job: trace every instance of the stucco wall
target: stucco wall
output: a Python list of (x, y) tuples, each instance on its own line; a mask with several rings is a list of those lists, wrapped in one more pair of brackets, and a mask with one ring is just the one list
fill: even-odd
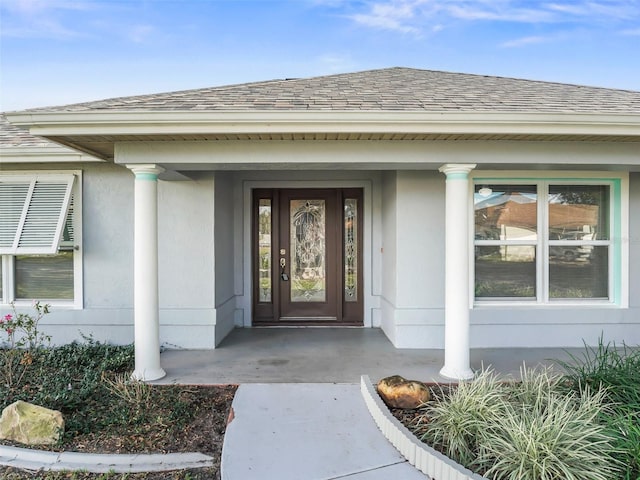
[(382, 301), (383, 307), (382, 324), (384, 330), (396, 346), (404, 348), (441, 348), (443, 344), (444, 298), (444, 175), (433, 171), (404, 171), (384, 173), (382, 202), (383, 220), (383, 286)]
[(215, 290), (216, 324), (215, 340), (217, 345), (234, 327), (234, 319), (236, 307), (234, 289), (235, 270), (234, 257), (235, 244), (233, 186), (232, 174), (228, 172), (215, 172), (215, 215), (214, 219), (215, 257)]
[[(560, 165), (565, 157), (572, 163), (581, 157), (592, 166), (604, 161), (625, 164), (638, 157), (628, 145), (586, 145), (509, 143), (502, 145), (473, 142), (462, 144), (386, 143), (272, 143), (262, 151), (254, 145), (211, 144), (163, 145), (129, 145), (117, 151), (121, 162), (182, 161), (192, 169), (193, 179), (158, 183), (161, 345), (186, 348), (212, 348), (233, 325), (250, 326), (250, 226), (247, 215), (250, 187), (365, 186), (367, 237), (365, 243), (366, 325), (381, 326), (397, 347), (443, 348), (444, 344), (444, 253), (445, 177), (434, 169), (446, 161), (478, 161), (480, 169), (503, 167), (508, 158), (520, 165), (535, 159), (546, 165)], [(96, 339), (124, 343), (133, 341), (133, 174), (122, 166), (104, 163), (83, 166), (83, 204), (84, 309), (55, 309), (43, 322), (58, 344), (91, 333)], [(524, 306), (476, 307), (471, 308), (471, 347), (544, 346), (581, 346), (583, 339), (594, 344), (602, 332), (606, 339), (640, 345), (640, 173), (630, 176), (629, 271), (629, 308)], [(243, 158), (264, 170), (213, 171), (217, 161), (241, 164)], [(33, 164), (16, 166), (15, 170), (75, 169), (79, 166)], [(352, 167), (367, 165), (368, 170), (336, 170), (340, 159), (356, 159)], [(299, 159), (296, 170), (287, 170), (290, 159)], [(407, 168), (407, 164), (417, 165), (422, 157), (421, 169)], [(397, 169), (386, 170), (397, 160)]]

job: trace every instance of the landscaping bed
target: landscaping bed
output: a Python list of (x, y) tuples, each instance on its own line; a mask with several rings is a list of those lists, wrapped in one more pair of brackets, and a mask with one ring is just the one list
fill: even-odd
[(584, 355), (562, 365), (565, 372), (562, 376), (548, 369), (521, 369), (522, 382), (508, 381), (489, 369), (484, 369), (472, 380), (442, 388), (436, 385), (430, 387), (433, 397), (424, 407), (416, 410), (389, 409), (393, 416), (425, 443), (469, 470), (493, 479), (544, 480), (640, 480), (640, 350), (601, 343), (598, 347), (585, 349)]
[[(219, 467), (223, 438), (236, 386), (150, 385), (128, 379), (134, 363), (134, 351), (132, 346), (115, 346), (103, 344), (88, 339), (83, 343), (76, 343), (54, 348), (40, 348), (32, 350), (0, 349), (0, 409), (18, 400), (23, 400), (62, 412), (65, 419), (65, 431), (57, 444), (39, 449), (99, 453), (159, 453), (198, 452), (214, 457), (214, 467), (181, 472), (117, 475), (74, 473), (42, 473), (37, 476), (0, 466), (0, 477), (10, 479), (33, 478), (60, 479), (112, 479), (219, 478)], [(4, 445), (25, 446), (7, 441), (0, 441)]]

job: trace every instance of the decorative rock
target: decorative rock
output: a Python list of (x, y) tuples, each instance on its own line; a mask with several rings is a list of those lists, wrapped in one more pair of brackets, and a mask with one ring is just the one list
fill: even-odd
[(379, 394), (382, 399), (389, 408), (414, 409), (419, 407), (430, 400), (430, 392), (427, 386), (422, 382), (412, 380), (408, 380), (398, 375), (394, 375), (383, 379), (378, 383), (377, 388)]
[(25, 402), (21, 401), (17, 401), (4, 409), (0, 418), (0, 439), (15, 441), (28, 445), (56, 444), (64, 428), (64, 421), (61, 412), (52, 410)]

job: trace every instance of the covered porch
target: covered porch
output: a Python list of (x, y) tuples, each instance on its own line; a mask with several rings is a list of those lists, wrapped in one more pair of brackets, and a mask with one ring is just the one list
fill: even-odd
[[(452, 382), (439, 374), (444, 360), (444, 351), (440, 349), (408, 349), (396, 348), (379, 328), (240, 328), (234, 329), (215, 350), (166, 350), (161, 355), (161, 362), (168, 375), (153, 383), (168, 384), (315, 383), (359, 383), (361, 375), (367, 375), (375, 382), (389, 375), (399, 374), (407, 378), (431, 382)], [(555, 360), (569, 360), (571, 354), (578, 357), (582, 356), (583, 349), (539, 348), (494, 348), (490, 349), (470, 349), (471, 367), (475, 370), (490, 365), (498, 372), (518, 377), (523, 361), (529, 367), (555, 364)]]

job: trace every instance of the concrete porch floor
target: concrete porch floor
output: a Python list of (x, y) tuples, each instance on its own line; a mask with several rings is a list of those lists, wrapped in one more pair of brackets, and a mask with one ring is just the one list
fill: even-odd
[[(238, 328), (231, 332), (215, 350), (165, 350), (161, 355), (161, 364), (167, 373), (166, 377), (152, 383), (163, 384), (231, 384), (254, 383), (359, 383), (361, 375), (366, 374), (375, 382), (389, 375), (399, 374), (407, 378), (431, 382), (450, 381), (438, 374), (444, 360), (444, 351), (428, 349), (396, 349), (380, 329), (360, 328)], [(554, 359), (567, 360), (570, 353), (581, 358), (583, 349), (539, 348), (504, 348), (498, 349), (472, 349), (471, 354), (471, 366), (473, 370), (489, 365), (501, 373), (517, 376), (523, 363), (531, 367), (540, 364), (553, 364)]]

